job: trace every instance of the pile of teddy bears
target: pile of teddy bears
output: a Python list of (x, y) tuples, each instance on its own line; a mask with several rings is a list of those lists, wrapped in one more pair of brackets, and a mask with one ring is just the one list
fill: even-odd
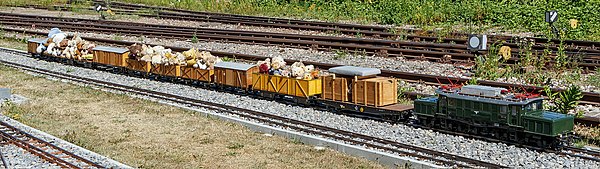
[(259, 72), (272, 75), (290, 77), (298, 79), (310, 80), (320, 78), (318, 77), (323, 76), (323, 72), (316, 68), (312, 65), (305, 65), (301, 62), (295, 62), (290, 66), (286, 66), (286, 63), (282, 57), (279, 56), (271, 58), (268, 58), (263, 61), (259, 61), (257, 64), (259, 67)]
[(196, 68), (205, 69), (213, 69), (215, 64), (222, 61), (217, 57), (210, 54), (210, 52), (202, 51), (201, 53), (197, 48), (192, 48), (187, 51), (181, 52), (173, 52), (171, 49), (165, 48), (162, 46), (156, 46), (152, 47), (144, 44), (141, 45), (136, 43), (128, 47), (129, 53), (130, 58), (142, 61), (150, 62), (153, 64), (171, 65), (188, 66)]
[(67, 39), (67, 34), (63, 32), (57, 28), (52, 28), (49, 33), (47, 38), (44, 43), (39, 45), (36, 50), (37, 53), (41, 53), (69, 59), (74, 59), (81, 60), (85, 59), (89, 60), (93, 59), (92, 49), (95, 48), (95, 44), (89, 42), (82, 39), (77, 32), (71, 39)]

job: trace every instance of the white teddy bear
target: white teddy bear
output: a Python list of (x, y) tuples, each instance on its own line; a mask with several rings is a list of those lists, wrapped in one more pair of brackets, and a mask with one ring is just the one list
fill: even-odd
[(42, 44), (38, 45), (38, 47), (36, 48), (36, 52), (39, 53), (41, 53), (45, 51), (46, 49), (46, 47)]
[(271, 68), (276, 70), (279, 69), (283, 68), (286, 64), (286, 63), (282, 57), (280, 56), (276, 56), (278, 57), (274, 57), (271, 61)]
[(57, 44), (58, 47), (60, 47), (60, 42), (61, 42), (68, 36), (65, 33), (61, 32), (59, 33), (57, 33), (53, 35), (52, 40), (53, 42)]

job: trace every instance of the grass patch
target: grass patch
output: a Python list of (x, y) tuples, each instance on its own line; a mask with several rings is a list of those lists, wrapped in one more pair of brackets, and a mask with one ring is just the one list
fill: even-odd
[(289, 140), (276, 136), (267, 138), (260, 133), (253, 132), (240, 125), (230, 125), (230, 123), (200, 115), (194, 112), (145, 100), (135, 99), (122, 94), (114, 94), (95, 90), (90, 87), (82, 87), (32, 76), (0, 65), (0, 86), (12, 88), (14, 93), (30, 98), (27, 104), (16, 106), (10, 106), (4, 114), (14, 117), (23, 123), (119, 161), (136, 168), (237, 168), (241, 166), (254, 166), (259, 161), (262, 168), (285, 168), (291, 166), (300, 166), (308, 168), (356, 168), (361, 165), (370, 168), (384, 168), (369, 160), (350, 157), (333, 151), (313, 152), (311, 146), (299, 144), (291, 144)]
[(600, 127), (590, 127), (578, 125), (575, 125), (574, 130), (575, 133), (581, 137), (583, 137), (579, 140), (576, 140), (574, 144), (577, 146), (582, 146), (589, 145), (593, 146), (600, 147)]
[(0, 30), (0, 47), (12, 48), (14, 49), (23, 50), (27, 50), (27, 39), (21, 38), (10, 37), (6, 37), (4, 31), (2, 30)]

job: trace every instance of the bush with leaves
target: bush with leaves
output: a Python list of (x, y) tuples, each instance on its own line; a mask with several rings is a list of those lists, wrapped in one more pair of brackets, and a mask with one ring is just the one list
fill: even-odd
[[(550, 88), (546, 86), (544, 90), (548, 97), (548, 100), (555, 104), (553, 106), (549, 105), (548, 104), (546, 108), (550, 110), (559, 112), (565, 114), (566, 114), (571, 110), (575, 108), (579, 104), (579, 100), (583, 98), (582, 90), (581, 90), (579, 86), (575, 85), (572, 85), (567, 89), (561, 92), (556, 93), (552, 93), (552, 92)], [(582, 114), (578, 113), (578, 117)]]

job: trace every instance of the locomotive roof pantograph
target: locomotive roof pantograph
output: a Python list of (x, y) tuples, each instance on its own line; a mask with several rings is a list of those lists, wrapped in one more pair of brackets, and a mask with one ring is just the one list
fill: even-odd
[[(543, 100), (543, 97), (524, 98), (520, 98), (516, 97), (520, 93), (512, 93), (508, 90), (503, 88), (499, 88), (477, 85), (467, 85), (460, 88), (440, 88), (435, 91), (437, 94), (451, 98), (481, 102), (496, 104), (505, 105), (525, 105), (534, 102)], [(498, 94), (495, 93), (498, 92)]]

